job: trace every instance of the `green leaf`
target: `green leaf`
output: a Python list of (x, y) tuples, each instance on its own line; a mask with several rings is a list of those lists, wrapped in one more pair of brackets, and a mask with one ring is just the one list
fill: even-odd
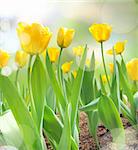
[(115, 74), (114, 73), (111, 86), (111, 90), (110, 94), (112, 99), (114, 100), (114, 104), (115, 104), (118, 110), (119, 110), (120, 102), (120, 91), (119, 86), (117, 80), (118, 80)]
[(55, 111), (56, 107), (56, 97), (54, 92), (52, 86), (49, 86), (49, 88), (47, 88), (46, 97), (46, 102), (49, 107), (54, 111)]
[(19, 94), (17, 89), (16, 88), (9, 79), (10, 78), (0, 75), (0, 88), (4, 95), (14, 116), (17, 123), (19, 127), (23, 137), (24, 143), (26, 144), (27, 150), (39, 150), (37, 149), (43, 150), (44, 146), (42, 143), (37, 127), (35, 125), (34, 121), (32, 119), (30, 112), (29, 112), (25, 103), (21, 96)]
[(113, 139), (113, 141), (117, 143), (120, 147), (119, 149), (123, 146), (122, 143), (123, 145), (125, 138), (124, 140), (125, 136), (122, 122), (121, 121), (119, 113), (116, 108), (115, 103), (114, 105), (113, 100), (104, 95), (103, 95), (100, 100), (98, 104), (98, 110), (101, 121), (102, 121), (106, 128), (108, 128), (111, 132)]
[(37, 122), (36, 120), (38, 128), (40, 131), (42, 128), (43, 115), (44, 111), (45, 98), (46, 92), (46, 82), (45, 69), (41, 61), (39, 56), (37, 55), (34, 63), (32, 69), (31, 80), (31, 84), (33, 97), (35, 108), (37, 115)]
[[(57, 116), (58, 115), (55, 115), (51, 108), (49, 106), (45, 106), (44, 117), (44, 130), (49, 139), (51, 139), (51, 141), (55, 148), (57, 147), (60, 141), (61, 135), (62, 135), (62, 131), (64, 127), (64, 126)], [(73, 150), (77, 150), (78, 148), (77, 144), (76, 143), (72, 137), (71, 138), (71, 149)]]
[(64, 111), (66, 107), (66, 101), (64, 97), (61, 88), (60, 90), (60, 86), (56, 78), (56, 76), (52, 68), (52, 64), (51, 63), (48, 55), (47, 53), (46, 60), (46, 65), (48, 73), (51, 83), (51, 84), (56, 95), (57, 99), (61, 105), (63, 109)]
[(130, 101), (131, 107), (131, 111), (134, 119), (135, 118), (136, 120), (136, 107), (134, 101), (133, 95), (131, 91), (130, 87), (128, 83), (128, 81), (125, 76), (124, 76), (122, 71), (121, 68), (120, 64), (118, 63), (117, 63), (119, 71), (119, 73), (120, 83), (123, 89), (123, 90), (127, 96), (128, 98), (129, 103)]
[[(63, 125), (59, 119), (54, 113), (50, 107), (46, 105), (45, 107), (44, 114), (44, 129), (49, 138), (52, 138), (53, 142), (53, 145), (55, 140), (56, 144), (57, 144), (59, 143), (60, 139), (62, 133)], [(55, 145), (55, 146), (56, 147), (58, 145)]]
[(94, 50), (91, 57), (90, 66), (88, 69), (89, 71), (94, 72), (95, 70), (95, 57)]
[(89, 130), (91, 134), (94, 138), (97, 145), (99, 148), (99, 144), (97, 136), (97, 128), (99, 120), (99, 117), (98, 110), (93, 110), (95, 111), (89, 112), (87, 113), (88, 117), (89, 125), (88, 123), (89, 127)]
[(88, 104), (81, 107), (80, 110), (82, 111), (89, 112), (87, 111), (92, 111), (98, 108), (97, 107), (97, 106), (100, 98), (96, 98), (98, 99), (93, 100), (89, 103)]
[(72, 81), (71, 79), (70, 81), (69, 77), (67, 81), (67, 79), (64, 79), (65, 84), (66, 88), (67, 98), (68, 98), (68, 100), (71, 95), (71, 91), (73, 83), (74, 77), (73, 79), (71, 74)]
[[(138, 93), (137, 91), (134, 95), (134, 103), (136, 108), (136, 112), (138, 112)], [(138, 124), (138, 113), (136, 113), (136, 122), (137, 120), (136, 124)]]
[(121, 105), (121, 110), (124, 116), (127, 117), (127, 118), (132, 125), (135, 125), (136, 123), (135, 117), (134, 119), (130, 109), (125, 105), (123, 101), (120, 101)]
[(0, 145), (8, 145), (13, 146), (19, 149), (20, 150), (24, 150), (26, 149), (24, 144), (23, 141), (19, 128), (17, 125), (17, 124), (13, 116), (11, 111), (9, 111), (5, 112), (1, 117), (0, 115)]
[(100, 82), (101, 88), (101, 92), (105, 94), (107, 93), (103, 82), (102, 79), (101, 74), (100, 77)]
[(69, 115), (70, 117), (71, 107), (69, 103), (66, 109), (65, 119), (64, 122), (64, 126), (60, 140), (57, 150), (62, 150), (63, 149), (70, 150), (71, 148), (71, 130), (70, 119)]
[(108, 129), (121, 128), (123, 128), (121, 120), (118, 112), (114, 104), (111, 99), (104, 95), (103, 95), (100, 100), (98, 104), (98, 108), (99, 114), (101, 119)]
[(123, 58), (122, 58), (121, 62), (121, 66), (123, 73), (124, 74), (126, 78), (128, 78), (126, 65)]
[(94, 94), (95, 98), (98, 98), (101, 94), (101, 90), (98, 89), (98, 87), (96, 79), (94, 81)]
[(116, 106), (119, 112), (120, 110), (120, 88), (119, 77), (119, 73), (117, 64), (115, 51), (113, 47), (113, 59), (114, 67), (113, 80), (112, 85), (110, 90), (112, 99), (113, 99)]
[(81, 93), (81, 99), (84, 105), (85, 103), (85, 105), (91, 102), (94, 98), (94, 94), (93, 81), (94, 73), (93, 72), (87, 71), (85, 69), (84, 74), (82, 86)]
[(73, 131), (76, 121), (75, 123), (77, 116), (78, 106), (80, 94), (82, 86), (83, 76), (84, 72), (85, 64), (87, 53), (87, 44), (84, 50), (84, 51), (80, 64), (77, 75), (76, 79), (74, 81), (72, 88), (72, 90), (70, 99), (72, 107), (71, 120), (71, 127)]
[(91, 102), (94, 98), (94, 87), (93, 83), (95, 82), (93, 82), (94, 76), (95, 62), (94, 51), (91, 58), (91, 60), (90, 67), (85, 69), (84, 74), (82, 86), (81, 93), (81, 99), (84, 105), (85, 103), (85, 105)]

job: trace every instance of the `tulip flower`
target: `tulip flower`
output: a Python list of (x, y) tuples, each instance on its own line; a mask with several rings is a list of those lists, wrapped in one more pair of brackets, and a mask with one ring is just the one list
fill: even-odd
[(101, 45), (101, 49), (102, 57), (103, 65), (104, 69), (108, 84), (110, 90), (110, 83), (108, 79), (108, 76), (105, 63), (103, 48), (103, 42), (107, 41), (110, 37), (110, 36), (112, 29), (110, 25), (106, 24), (94, 24), (90, 26), (89, 30), (90, 32), (98, 43), (99, 41)]
[(74, 79), (76, 79), (77, 75), (77, 71), (75, 70), (72, 72)]
[(64, 48), (66, 48), (70, 45), (75, 34), (75, 30), (74, 29), (70, 29), (62, 27), (61, 27), (58, 32), (57, 38), (57, 42), (59, 46), (59, 47)]
[(127, 41), (126, 40), (122, 42), (118, 42), (114, 45), (114, 49), (116, 53), (117, 54), (121, 54), (124, 50), (125, 49), (125, 45)]
[(31, 55), (39, 54), (43, 52), (47, 47), (51, 38), (52, 34), (49, 30), (49, 28), (47, 27), (45, 27), (40, 24), (36, 23), (32, 23), (31, 25), (29, 24), (23, 23), (19, 23), (18, 26), (17, 31), (21, 45), (22, 49), (26, 52)]
[(62, 65), (62, 69), (63, 73), (68, 73), (69, 72), (71, 68), (71, 64), (73, 63), (71, 60), (70, 62), (66, 62)]
[(90, 32), (93, 36), (97, 42), (102, 42), (107, 41), (110, 37), (110, 36), (112, 29), (110, 25), (106, 24), (94, 24), (90, 26), (89, 29)]
[(84, 47), (80, 46), (76, 47), (73, 48), (73, 54), (76, 56), (82, 57), (81, 56), (84, 50)]
[(61, 51), (57, 48), (53, 47), (49, 48), (48, 49), (48, 53), (50, 60), (52, 63), (56, 62), (57, 58), (58, 59), (60, 52)]
[(102, 75), (102, 79), (103, 83), (107, 83), (108, 82), (109, 79), (110, 81), (110, 76), (108, 76), (108, 81), (106, 76), (107, 75)]
[(126, 68), (127, 66), (127, 71), (131, 79), (132, 80), (134, 81), (138, 81), (138, 58), (135, 58), (133, 59), (129, 62), (127, 63)]
[(18, 67), (21, 68), (25, 66), (28, 60), (28, 54), (25, 52), (21, 50), (20, 50), (16, 52), (15, 61)]
[(114, 71), (114, 64), (113, 63), (109, 63), (109, 68), (111, 73), (115, 72)]
[[(118, 42), (114, 45), (115, 54), (117, 55), (122, 54), (125, 48), (125, 45), (127, 41), (125, 40), (126, 41)], [(111, 49), (106, 52), (106, 53), (110, 55), (113, 55), (113, 50)]]
[(2, 68), (6, 66), (8, 62), (9, 58), (9, 54), (6, 52), (2, 50), (0, 50), (0, 68)]

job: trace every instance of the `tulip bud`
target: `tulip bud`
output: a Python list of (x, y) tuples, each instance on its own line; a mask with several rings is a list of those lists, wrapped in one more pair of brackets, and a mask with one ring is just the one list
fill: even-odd
[(56, 62), (57, 58), (58, 59), (60, 52), (61, 51), (57, 48), (53, 47), (49, 48), (48, 49), (48, 53), (50, 60), (52, 63)]
[(58, 32), (57, 38), (57, 42), (59, 46), (59, 47), (63, 48), (67, 48), (71, 43), (75, 33), (75, 30), (73, 29), (69, 29), (61, 27)]
[(69, 72), (71, 68), (71, 64), (74, 62), (71, 61), (69, 62), (67, 62), (62, 65), (62, 69), (63, 73), (68, 73)]
[(25, 52), (21, 50), (20, 50), (16, 52), (15, 61), (17, 65), (17, 66), (21, 68), (25, 66), (28, 60), (28, 54)]
[(9, 54), (6, 52), (2, 50), (0, 50), (0, 68), (2, 68), (6, 66), (8, 62), (9, 58)]

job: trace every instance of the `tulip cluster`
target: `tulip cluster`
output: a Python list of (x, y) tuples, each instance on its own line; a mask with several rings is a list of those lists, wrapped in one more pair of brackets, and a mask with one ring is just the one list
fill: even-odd
[[(17, 31), (21, 48), (16, 52), (14, 60), (17, 68), (14, 83), (11, 79), (11, 76), (8, 77), (1, 73), (3, 69), (8, 66), (9, 58), (10, 58), (8, 53), (0, 49), (0, 91), (2, 107), (0, 112), (3, 114), (12, 112), (17, 126), (17, 130), (20, 131), (19, 136), (15, 137), (21, 140), (22, 145), (19, 146), (15, 141), (14, 146), (22, 150), (46, 150), (46, 145), (43, 138), (46, 137), (50, 142), (53, 149), (60, 150), (79, 150), (79, 121), (78, 117), (81, 110), (87, 114), (90, 133), (93, 137), (99, 149), (100, 147), (97, 135), (97, 131), (98, 125), (102, 122), (105, 127), (109, 129), (116, 144), (118, 149), (124, 149), (125, 135), (123, 124), (120, 117), (120, 113), (138, 130), (137, 110), (138, 108), (137, 98), (138, 88), (138, 58), (134, 58), (126, 64), (122, 53), (126, 50), (126, 40), (116, 42), (111, 49), (105, 52), (104, 49), (104, 43), (109, 40), (112, 32), (112, 27), (107, 24), (92, 24), (89, 29), (91, 36), (97, 41), (101, 48), (102, 62), (103, 67), (100, 67), (100, 72), (96, 71), (97, 63), (95, 59), (95, 55), (93, 50), (91, 57), (87, 58), (87, 53), (88, 49), (87, 45), (80, 45), (72, 48), (74, 59), (63, 63), (63, 56), (62, 52), (71, 45), (75, 34), (75, 30), (62, 27), (58, 30), (57, 39), (57, 46), (48, 47), (53, 35), (49, 28), (37, 23), (28, 24), (23, 22), (18, 24)], [(109, 64), (107, 69), (105, 54), (113, 55), (113, 60)], [(25, 71), (23, 84), (19, 73), (21, 70)], [(2, 135), (4, 135), (4, 131), (1, 129)], [(5, 140), (6, 145), (13, 142), (9, 141), (7, 144)], [(15, 138), (12, 134), (8, 136)], [(10, 109), (10, 112), (4, 111)], [(120, 60), (115, 58), (120, 57)]]

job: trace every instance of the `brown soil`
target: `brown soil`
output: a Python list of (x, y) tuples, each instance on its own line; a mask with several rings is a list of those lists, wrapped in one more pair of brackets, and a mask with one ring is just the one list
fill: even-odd
[[(90, 134), (88, 128), (87, 119), (87, 115), (83, 112), (81, 112), (80, 115), (80, 124), (79, 122), (80, 130), (80, 142), (79, 149), (82, 150), (97, 150), (97, 148), (94, 140)], [(102, 125), (100, 125), (99, 124), (97, 133), (101, 149), (104, 150), (117, 150), (113, 144), (112, 142), (112, 138), (110, 133), (108, 129), (107, 129)], [(132, 128), (127, 119), (126, 119), (122, 117), (121, 116), (122, 120), (126, 133), (126, 137), (127, 148), (126, 146), (125, 150), (138, 150), (138, 140), (136, 138), (136, 131)], [(52, 149), (49, 143), (47, 142), (46, 141), (49, 150), (53, 150)]]
[[(88, 129), (87, 120), (87, 116), (83, 111), (80, 115), (80, 144), (79, 149), (82, 150), (97, 150), (97, 148), (94, 140), (90, 134)], [(125, 134), (126, 142), (125, 140), (126, 145), (124, 150), (138, 150), (138, 139), (136, 133), (136, 131), (132, 128), (130, 123), (129, 123), (127, 119), (126, 119), (121, 116), (122, 121), (125, 129)], [(103, 125), (99, 125), (98, 128), (97, 132), (98, 138), (100, 144), (101, 150), (119, 150), (115, 147), (117, 146), (113, 143), (112, 142), (112, 138), (110, 133), (108, 129), (106, 129)]]

